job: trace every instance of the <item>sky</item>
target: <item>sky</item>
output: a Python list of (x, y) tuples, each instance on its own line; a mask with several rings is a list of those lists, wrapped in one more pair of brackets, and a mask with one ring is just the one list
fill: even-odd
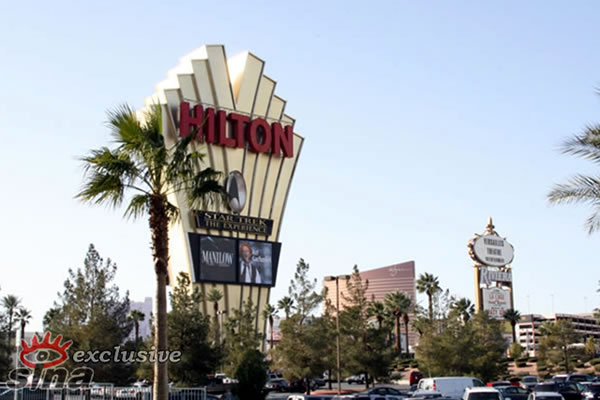
[(53, 305), (70, 268), (80, 268), (90, 243), (118, 264), (116, 283), (138, 302), (155, 293), (148, 222), (124, 220), (121, 211), (81, 204), (73, 198), (83, 181), (80, 157), (90, 149), (109, 144), (105, 111), (125, 102), (138, 108), (182, 56), (205, 44), (224, 44), (228, 57), (247, 50), (266, 61), (265, 73), (277, 81), (276, 93), (288, 101), (286, 112), (296, 119), (295, 131), (306, 138), (288, 200), (280, 240), (283, 244), (277, 283), (270, 296), (274, 301), (285, 295), (299, 257), (308, 261), (313, 278), (346, 273), (356, 264), (362, 271), (414, 259), (417, 274), (428, 272), (438, 276), (442, 287), (456, 295), (474, 300), (473, 265), (465, 246), (474, 233), (484, 231), (488, 216), (492, 216), (498, 232), (515, 246), (513, 269), (516, 308), (523, 313), (590, 312), (599, 305), (598, 249), (600, 234), (588, 235), (583, 223), (592, 210), (582, 206), (550, 206), (545, 198), (552, 186), (577, 172), (597, 174), (593, 164), (560, 154), (560, 143), (600, 119), (600, 36), (597, 31), (598, 2), (518, 1), (389, 2), (165, 1), (41, 2), (8, 2), (0, 7), (0, 171), (2, 179), (0, 246), (0, 296), (15, 293), (34, 314), (31, 329), (41, 330), (43, 314)]

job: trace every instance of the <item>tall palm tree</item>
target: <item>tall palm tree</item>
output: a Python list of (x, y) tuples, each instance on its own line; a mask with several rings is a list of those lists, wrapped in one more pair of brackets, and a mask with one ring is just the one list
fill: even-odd
[(21, 335), (20, 336), (22, 340), (25, 340), (25, 328), (26, 326), (30, 321), (32, 317), (30, 310), (28, 310), (24, 307), (20, 307), (17, 311), (15, 315), (17, 321), (19, 322), (21, 330)]
[(223, 297), (223, 293), (219, 290), (213, 287), (209, 292), (207, 298), (208, 301), (213, 303), (215, 334), (216, 337), (214, 338), (215, 344), (219, 344), (221, 341), (221, 328), (219, 324), (219, 302)]
[(428, 273), (423, 273), (425, 274), (420, 274), (419, 278), (416, 283), (416, 288), (419, 293), (424, 293), (428, 296), (429, 318), (431, 320), (433, 320), (433, 296), (438, 292), (442, 290), (439, 284), (438, 278), (433, 275)]
[(286, 319), (288, 319), (290, 315), (292, 307), (293, 307), (293, 300), (290, 296), (285, 296), (278, 301), (278, 306), (277, 304), (278, 309), (283, 310), (285, 314)]
[(264, 309), (263, 312), (263, 317), (269, 321), (270, 331), (270, 347), (268, 348), (272, 349), (274, 341), (273, 337), (274, 323), (274, 319), (277, 315), (277, 309), (273, 306), (269, 304), (266, 304)]
[[(587, 219), (585, 225), (590, 234), (600, 229), (600, 178), (591, 175), (577, 174), (572, 177), (565, 183), (555, 185), (548, 195), (548, 200), (552, 203), (558, 204), (569, 203), (582, 203), (592, 206), (594, 211)], [(561, 149), (563, 154), (573, 155), (593, 162), (596, 166), (600, 165), (600, 124), (595, 124), (585, 128), (582, 133), (564, 142)]]
[[(160, 105), (152, 106), (143, 118), (138, 118), (136, 113), (127, 104), (108, 112), (108, 122), (115, 144), (114, 148), (103, 147), (93, 150), (81, 159), (84, 163), (85, 181), (81, 190), (76, 197), (82, 201), (98, 205), (121, 206), (124, 201), (128, 201), (124, 216), (133, 218), (148, 216), (155, 272), (157, 312), (154, 317), (155, 327), (154, 344), (157, 351), (167, 351), (167, 294), (169, 253), (168, 232), (170, 224), (178, 218), (179, 209), (167, 199), (175, 193), (186, 197), (190, 208), (205, 207), (207, 203), (220, 198), (217, 194), (224, 193), (222, 186), (217, 181), (219, 173), (209, 168), (201, 170), (199, 165), (204, 156), (191, 150), (190, 146), (198, 131), (179, 139), (174, 145), (167, 145), (162, 130), (162, 114)], [(166, 362), (159, 362), (158, 358), (154, 365), (154, 400), (168, 400), (168, 375)]]
[(139, 323), (145, 320), (145, 314), (142, 312), (138, 310), (131, 310), (129, 316), (130, 320), (134, 323), (135, 341), (136, 349), (138, 348), (139, 342)]
[[(396, 348), (399, 353), (401, 352), (400, 339), (400, 320), (406, 313), (407, 317), (410, 310), (412, 301), (406, 294), (399, 291), (387, 294), (384, 298), (384, 304), (389, 313), (393, 315), (395, 319), (395, 324)], [(408, 317), (405, 321), (406, 343), (407, 354), (408, 352)]]
[(520, 320), (521, 316), (519, 312), (516, 310), (512, 309), (508, 309), (503, 315), (504, 319), (510, 322), (512, 330), (513, 343), (517, 343), (516, 338), (516, 325)]
[(10, 346), (13, 328), (13, 320), (15, 312), (19, 307), (21, 302), (19, 298), (13, 295), (6, 295), (2, 300), (2, 305), (6, 310), (8, 314), (9, 318), (8, 329), (8, 345)]
[(465, 298), (462, 298), (458, 300), (451, 303), (450, 309), (461, 319), (463, 323), (468, 322), (475, 312), (475, 307), (469, 299)]
[(386, 309), (384, 303), (380, 301), (376, 301), (373, 299), (369, 304), (368, 309), (368, 313), (369, 317), (375, 317), (377, 321), (378, 325), (378, 329), (382, 329), (383, 322), (386, 316)]

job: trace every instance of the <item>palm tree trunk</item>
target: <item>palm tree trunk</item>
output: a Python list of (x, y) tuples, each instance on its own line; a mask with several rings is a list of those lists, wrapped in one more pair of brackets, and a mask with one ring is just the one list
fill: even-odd
[(409, 345), (408, 326), (408, 322), (409, 324), (408, 318), (406, 318), (404, 319), (405, 327), (405, 336), (406, 354), (406, 355), (408, 359), (410, 354), (409, 351)]
[(26, 324), (23, 320), (21, 323), (21, 340), (25, 340), (25, 328)]
[(429, 317), (430, 321), (433, 321), (433, 310), (432, 295), (430, 294), (426, 294), (428, 295), (428, 299)]
[(400, 338), (400, 327), (399, 316), (396, 316), (395, 321), (395, 331), (396, 335), (395, 342), (397, 352), (401, 355)]
[(137, 320), (134, 321), (135, 335), (135, 345), (137, 351), (139, 344), (139, 321)]
[(512, 321), (511, 320), (512, 333), (513, 343), (517, 343), (516, 338), (516, 322)]
[(270, 350), (274, 349), (273, 348), (273, 342), (274, 344), (273, 337), (273, 319), (274, 318), (270, 317), (270, 322), (269, 320), (270, 326)]
[[(165, 207), (164, 198), (154, 195), (151, 200), (149, 213), (150, 215), (149, 222), (152, 235), (152, 246), (156, 278), (156, 317), (154, 345), (158, 354), (165, 353), (168, 347), (167, 312), (167, 298), (166, 287), (168, 283), (168, 262), (169, 258), (168, 243), (168, 220)], [(159, 357), (155, 358), (154, 369), (153, 400), (168, 400), (168, 362), (159, 362)]]

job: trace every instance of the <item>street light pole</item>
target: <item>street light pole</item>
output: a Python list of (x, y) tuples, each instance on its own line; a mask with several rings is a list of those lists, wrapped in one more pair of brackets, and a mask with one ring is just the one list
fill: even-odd
[(336, 286), (336, 327), (337, 333), (336, 337), (337, 357), (337, 373), (338, 395), (342, 394), (341, 393), (341, 385), (340, 372), (341, 368), (340, 363), (341, 365), (340, 356), (340, 336), (339, 313), (339, 276), (335, 278)]
[[(341, 275), (339, 276), (326, 276), (324, 279), (327, 281), (335, 281), (336, 287), (336, 329), (337, 333), (336, 338), (337, 373), (338, 395), (342, 394), (341, 393), (341, 359), (340, 352), (341, 354), (340, 345), (340, 333), (339, 314), (340, 310), (339, 303), (339, 279), (341, 278), (347, 281), (352, 277), (349, 275)], [(331, 379), (331, 377), (328, 378)]]

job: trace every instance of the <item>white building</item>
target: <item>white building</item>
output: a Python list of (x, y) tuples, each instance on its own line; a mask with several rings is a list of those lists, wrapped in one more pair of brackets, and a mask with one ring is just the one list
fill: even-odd
[(592, 337), (596, 339), (600, 338), (600, 324), (590, 312), (585, 314), (531, 314), (521, 316), (521, 320), (517, 325), (517, 339), (523, 348), (528, 352), (530, 356), (536, 356), (539, 344), (540, 332), (539, 330), (540, 326), (547, 322), (551, 322), (559, 320), (570, 320), (573, 324), (576, 332), (582, 339), (582, 343), (588, 337)]

